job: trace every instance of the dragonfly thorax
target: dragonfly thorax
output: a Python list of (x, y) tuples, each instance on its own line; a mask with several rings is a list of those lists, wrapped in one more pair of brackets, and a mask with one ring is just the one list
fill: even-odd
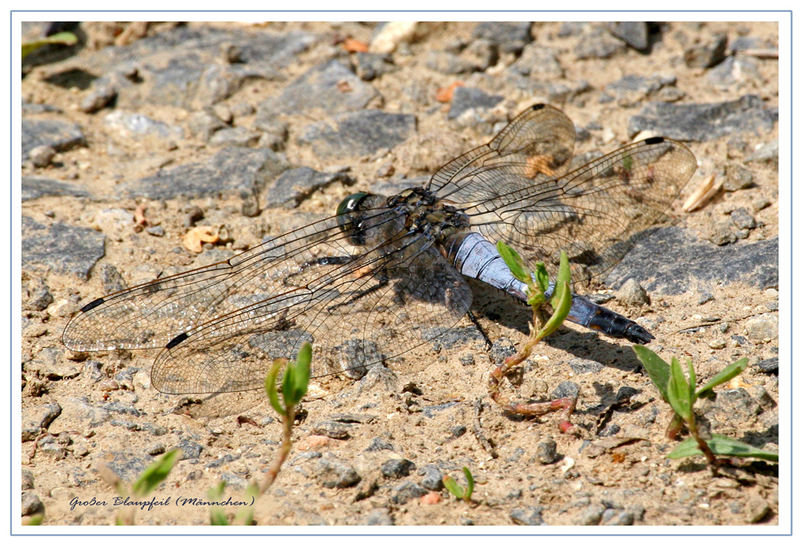
[(461, 210), (443, 203), (432, 192), (419, 187), (408, 189), (387, 198), (372, 194), (361, 192), (347, 196), (338, 206), (337, 211), (339, 225), (353, 243), (363, 245), (369, 242), (371, 233), (379, 226), (386, 236), (396, 236), (402, 231), (411, 234), (423, 234), (433, 241), (442, 242), (455, 233), (469, 228), (468, 216)]
[(440, 244), (454, 233), (466, 230), (469, 226), (469, 217), (460, 209), (444, 203), (433, 193), (423, 188), (415, 187), (404, 191), (387, 199), (387, 206), (394, 207), (397, 212), (406, 217), (404, 229), (410, 233), (424, 234)]

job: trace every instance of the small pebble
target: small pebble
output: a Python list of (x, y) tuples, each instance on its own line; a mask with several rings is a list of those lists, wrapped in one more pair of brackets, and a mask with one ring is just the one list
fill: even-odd
[(159, 225), (160, 226), (150, 226), (145, 229), (146, 232), (151, 235), (157, 237), (162, 237), (165, 235), (165, 231), (163, 227)]
[(442, 499), (441, 495), (437, 492), (429, 492), (421, 497), (420, 502), (424, 505), (434, 505), (440, 503)]
[(736, 164), (730, 164), (725, 167), (725, 177), (723, 183), (723, 189), (730, 192), (752, 187), (754, 184), (752, 172)]
[(23, 469), (21, 473), (21, 490), (31, 490), (34, 486), (34, 477), (32, 472), (27, 469)]
[(628, 279), (620, 288), (617, 292), (616, 295), (617, 300), (624, 304), (632, 306), (640, 306), (650, 303), (650, 299), (646, 292), (639, 283), (639, 282), (633, 279)]
[(416, 469), (416, 465), (408, 459), (390, 459), (383, 463), (381, 467), (381, 471), (384, 477), (391, 478), (401, 478), (409, 475), (412, 470)]
[(756, 222), (754, 218), (743, 208), (737, 208), (731, 212), (731, 219), (736, 227), (743, 229), (752, 229), (756, 227)]
[(752, 494), (747, 503), (747, 517), (750, 523), (756, 523), (762, 520), (771, 512), (770, 508), (766, 500), (757, 494)]
[(544, 524), (542, 516), (543, 508), (539, 506), (536, 506), (525, 509), (516, 509), (511, 511), (510, 517), (513, 522), (517, 524), (529, 526), (539, 526)]
[(779, 366), (779, 357), (774, 357), (759, 361), (755, 365), (758, 370), (763, 373), (772, 374), (777, 374)]
[(146, 450), (146, 453), (153, 456), (165, 453), (166, 449), (165, 444), (161, 442), (156, 442), (148, 447)]
[(590, 526), (599, 524), (603, 516), (605, 509), (603, 506), (598, 504), (599, 505), (591, 505), (585, 510), (581, 514), (578, 518), (576, 524)]
[(379, 437), (375, 437), (372, 441), (369, 446), (364, 451), (369, 452), (383, 450), (394, 450), (392, 444)]
[(194, 226), (196, 222), (204, 218), (204, 212), (200, 207), (196, 206), (191, 206), (186, 209), (183, 224), (184, 227), (190, 227)]
[(22, 516), (26, 516), (43, 512), (44, 510), (44, 506), (39, 497), (34, 492), (22, 492), (21, 510)]
[(726, 340), (723, 338), (717, 338), (708, 342), (708, 346), (712, 349), (721, 349), (725, 347), (726, 347)]
[(425, 496), (429, 492), (426, 489), (411, 481), (405, 481), (393, 489), (390, 498), (390, 502), (398, 504), (403, 504), (413, 499)]
[(551, 394), (551, 397), (555, 399), (569, 397), (575, 398), (578, 395), (580, 390), (578, 385), (576, 383), (569, 381), (562, 382), (555, 388)]
[(557, 447), (557, 443), (551, 438), (549, 438), (538, 444), (536, 452), (536, 460), (542, 464), (550, 464), (558, 460)]
[(352, 429), (351, 425), (335, 421), (326, 421), (318, 423), (313, 427), (312, 432), (313, 435), (321, 435), (340, 440), (346, 440), (350, 438), (350, 429)]
[(747, 320), (744, 325), (747, 334), (747, 338), (754, 343), (764, 343), (776, 339), (778, 335), (778, 319), (777, 314), (772, 313), (768, 314), (762, 314)]
[(417, 473), (423, 475), (423, 477), (420, 481), (420, 485), (429, 490), (441, 490), (443, 487), (443, 475), (440, 469), (434, 465), (430, 464), (421, 467)]
[(394, 526), (394, 520), (388, 509), (382, 508), (378, 508), (369, 513), (366, 518), (365, 524), (371, 526)]
[(316, 462), (315, 473), (315, 477), (320, 484), (326, 488), (347, 488), (355, 485), (362, 479), (355, 468), (348, 464), (340, 461), (328, 458), (321, 458)]
[(714, 296), (711, 293), (707, 292), (701, 292), (698, 296), (697, 305), (701, 305), (713, 300), (714, 300)]
[(30, 150), (29, 157), (34, 166), (41, 168), (49, 166), (57, 151), (52, 147), (48, 145), (39, 145)]

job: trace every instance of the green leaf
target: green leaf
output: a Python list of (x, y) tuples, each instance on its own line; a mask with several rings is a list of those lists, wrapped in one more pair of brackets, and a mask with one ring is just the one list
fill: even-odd
[(544, 293), (538, 292), (528, 297), (527, 304), (536, 310), (542, 307), (547, 301), (546, 297), (545, 297)]
[(282, 387), (283, 402), (287, 407), (293, 404), (294, 376), (295, 372), (292, 362), (289, 362), (284, 373)]
[[(254, 506), (247, 506), (249, 507), (244, 507), (237, 512), (234, 521), (235, 523), (239, 523), (245, 525), (252, 525), (254, 522)], [(260, 496), (260, 491), (259, 486), (255, 483), (250, 483), (245, 491), (246, 495), (250, 497), (254, 500)]]
[(474, 479), (470, 470), (466, 466), (462, 468), (467, 481), (467, 486), (466, 490), (464, 494), (464, 499), (467, 501), (471, 500), (471, 497), (474, 490)]
[(207, 497), (213, 501), (217, 501), (221, 499), (223, 493), (226, 486), (226, 482), (222, 479), (217, 485), (211, 488), (207, 492)]
[(549, 286), (549, 277), (543, 262), (537, 262), (535, 265), (535, 269), (534, 271), (536, 282), (540, 292), (542, 293), (546, 292), (546, 291)]
[[(711, 439), (706, 441), (714, 454), (723, 456), (742, 457), (748, 457), (778, 462), (778, 454), (757, 448), (738, 440), (734, 439), (718, 434), (712, 434)], [(703, 455), (694, 438), (690, 437), (681, 443), (671, 452), (666, 456), (672, 459), (676, 459), (694, 456), (699, 456)]]
[(693, 405), (696, 400), (695, 394), (696, 390), (696, 375), (692, 360), (688, 358), (687, 365), (689, 376), (688, 382), (690, 394), (690, 400)]
[(569, 292), (569, 287), (571, 278), (571, 274), (570, 267), (567, 255), (565, 251), (561, 250), (560, 255), (560, 261), (556, 284), (557, 286), (562, 285), (567, 286), (566, 291)]
[(300, 402), (307, 392), (310, 375), (310, 365), (312, 357), (312, 349), (310, 343), (304, 343), (299, 352), (298, 351), (297, 361), (291, 365), (292, 371), (291, 401), (287, 399), (286, 391), (284, 394), (284, 399), (287, 405), (296, 405)]
[(134, 483), (132, 487), (133, 495), (140, 498), (146, 496), (156, 488), (160, 483), (164, 481), (180, 457), (182, 453), (180, 449), (174, 449), (163, 456), (157, 461), (148, 467)]
[(675, 412), (682, 418), (687, 421), (691, 419), (692, 407), (689, 385), (685, 377), (682, 369), (677, 359), (673, 357), (671, 367), (671, 375), (668, 382), (667, 389), (667, 399)]
[(464, 491), (462, 487), (457, 483), (453, 477), (446, 475), (443, 479), (443, 484), (452, 495), (458, 499), (463, 499), (464, 495)]
[(525, 266), (522, 258), (515, 250), (502, 241), (498, 241), (496, 245), (498, 252), (516, 279), (520, 280), (527, 285), (531, 283), (531, 277), (529, 272)]
[(25, 523), (25, 525), (30, 526), (38, 526), (42, 524), (44, 517), (44, 513), (40, 512), (41, 513), (36, 513), (31, 515)]
[(540, 340), (551, 334), (563, 323), (570, 311), (572, 302), (572, 296), (570, 288), (570, 274), (569, 263), (565, 252), (561, 250), (561, 260), (553, 296), (550, 301), (554, 309), (554, 312), (542, 329), (535, 337)]
[(700, 390), (697, 394), (698, 397), (705, 397), (711, 395), (713, 388), (729, 381), (744, 371), (748, 363), (748, 358), (742, 358), (733, 363), (711, 378)]
[(634, 345), (633, 348), (639, 360), (664, 399), (668, 401), (667, 391), (667, 387), (670, 375), (670, 366), (654, 352), (645, 346), (639, 345)]
[(222, 509), (218, 508), (211, 508), (210, 511), (210, 524), (216, 526), (225, 526), (229, 525), (227, 517), (225, 513)]
[(54, 44), (58, 44), (70, 46), (77, 43), (77, 36), (70, 32), (62, 32), (43, 38), (22, 44), (22, 59), (34, 51), (46, 45)]
[(277, 392), (276, 383), (278, 374), (286, 362), (285, 359), (275, 359), (265, 379), (265, 390), (271, 405), (275, 411), (284, 416), (286, 415), (286, 411), (281, 404)]

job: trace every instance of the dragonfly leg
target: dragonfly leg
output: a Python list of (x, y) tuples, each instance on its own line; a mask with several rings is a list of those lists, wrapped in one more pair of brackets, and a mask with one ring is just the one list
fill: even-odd
[(476, 328), (481, 335), (486, 345), (487, 349), (491, 349), (492, 345), (493, 345), (491, 340), (482, 327), (477, 318), (472, 312), (468, 310), (467, 315), (470, 320)]

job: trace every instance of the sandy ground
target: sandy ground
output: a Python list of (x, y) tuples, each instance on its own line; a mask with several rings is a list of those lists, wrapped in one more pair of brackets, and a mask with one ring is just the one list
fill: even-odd
[[(493, 358), (480, 339), (446, 348), (423, 347), (390, 363), (397, 381), (371, 385), (333, 376), (314, 383), (303, 407), (308, 416), (295, 429), (295, 448), (272, 490), (256, 502), (255, 519), (259, 525), (348, 525), (372, 523), (407, 525), (509, 525), (538, 511), (547, 525), (593, 524), (592, 513), (606, 514), (604, 524), (632, 512), (635, 524), (654, 525), (777, 525), (777, 466), (762, 464), (727, 468), (715, 478), (700, 458), (675, 462), (664, 457), (676, 444), (663, 436), (671, 414), (648, 379), (638, 371), (631, 345), (570, 326), (536, 349), (519, 387), (503, 386), (514, 397), (544, 399), (564, 380), (581, 387), (573, 435), (558, 433), (556, 416), (524, 421), (504, 415), (485, 395)], [(68, 351), (59, 358), (59, 368), (73, 370), (56, 380), (40, 371), (23, 373), (23, 419), (45, 403), (59, 400), (64, 408), (47, 432), (66, 441), (60, 456), (34, 449), (35, 442), (22, 443), (21, 465), (33, 475), (33, 490), (46, 508), (45, 524), (108, 525), (114, 521), (113, 490), (98, 477), (98, 464), (109, 459), (140, 459), (188, 440), (204, 447), (199, 457), (179, 462), (163, 486), (154, 493), (156, 500), (206, 496), (207, 490), (224, 478), (240, 478), (227, 491), (235, 501), (245, 499), (242, 483), (263, 475), (277, 448), (281, 427), (265, 417), (275, 415), (262, 404), (228, 417), (200, 420), (169, 412), (178, 401), (150, 388), (147, 372), (155, 353), (111, 352), (88, 357), (100, 361), (106, 378), (131, 365), (139, 368), (129, 385), (114, 389), (91, 378)], [(121, 172), (128, 180), (150, 175), (156, 166), (182, 163), (205, 151), (205, 144), (189, 139), (170, 151), (157, 142), (114, 142), (121, 150), (109, 155), (102, 117), (77, 111), (81, 90), (55, 87), (43, 77), (56, 69), (47, 65), (35, 68), (22, 83), (24, 99), (62, 107), (62, 118), (80, 123), (90, 145), (57, 154), (59, 167), (23, 167), (23, 174), (64, 178), (65, 171), (98, 198), (45, 197), (22, 204), (23, 213), (37, 220), (89, 226), (95, 213), (110, 206), (133, 212), (140, 201), (116, 198), (110, 181)], [(651, 304), (628, 308), (612, 301), (607, 305), (630, 316), (655, 321), (657, 340), (650, 346), (664, 357), (692, 358), (702, 380), (742, 356), (753, 363), (776, 356), (778, 340), (741, 347), (730, 342), (732, 335), (746, 335), (744, 321), (769, 310), (778, 293), (732, 284), (713, 288), (714, 299), (698, 307), (698, 294), (651, 295)], [(106, 234), (106, 254), (99, 264), (113, 264), (129, 284), (151, 279), (162, 272), (203, 263), (203, 255), (171, 251), (182, 244), (184, 210), (192, 204), (203, 208), (209, 223), (224, 223), (232, 236), (229, 248), (241, 250), (264, 235), (277, 235), (309, 214), (329, 213), (353, 189), (337, 183), (315, 193), (295, 210), (269, 209), (253, 220), (239, 215), (240, 201), (207, 199), (146, 202), (148, 218), (163, 225), (166, 236), (157, 238), (127, 230)], [(703, 70), (688, 68), (680, 59), (683, 45), (675, 31), (665, 34), (664, 42), (647, 57), (630, 50), (608, 59), (575, 60), (574, 37), (558, 38), (558, 23), (535, 24), (536, 40), (559, 45), (567, 80), (588, 80), (597, 90), (626, 74), (651, 74), (656, 66), (677, 74), (686, 102), (714, 102), (752, 93), (777, 106), (777, 63), (760, 61), (761, 81), (721, 91), (708, 84)], [(488, 139), (471, 128), (455, 128), (444, 115), (420, 116), (418, 135), (440, 134), (441, 149), (431, 150), (415, 139), (379, 158), (352, 164), (351, 176), (360, 182), (374, 180), (379, 167), (390, 160), (397, 172), (412, 176), (429, 173), (445, 160)], [(24, 277), (42, 275), (56, 301), (45, 311), (31, 313), (22, 340), (23, 364), (60, 345), (60, 335), (77, 300), (84, 302), (103, 294), (98, 265), (87, 282), (59, 273), (22, 272)], [(676, 212), (679, 223), (703, 238), (735, 207), (749, 208), (759, 198), (772, 203), (756, 215), (760, 224), (748, 242), (778, 234), (777, 169), (771, 165), (751, 164), (757, 187), (721, 195), (695, 214)], [(408, 478), (387, 478), (380, 473), (383, 462), (404, 457), (420, 468), (431, 463), (461, 479), (460, 468), (466, 464), (476, 476), (475, 503), (464, 503), (446, 494), (436, 503), (392, 501), (402, 481), (422, 479), (414, 470)], [(777, 430), (776, 408), (763, 401), (779, 402), (777, 377), (748, 369), (739, 385), (762, 409), (747, 417), (727, 416), (713, 420), (714, 431), (740, 438)], [(604, 137), (596, 131), (577, 151), (610, 150), (625, 140), (628, 118), (639, 110), (598, 103), (596, 92), (563, 107), (579, 126), (602, 119)], [(398, 109), (406, 79), (412, 77), (432, 93), (457, 78), (425, 69), (411, 72), (412, 60), (397, 55), (399, 70), (373, 83), (385, 97), (384, 110)], [(207, 525), (208, 508), (170, 505), (135, 513), (138, 524)], [(705, 26), (677, 25), (688, 40), (726, 31), (731, 38), (744, 33), (777, 43), (776, 24), (716, 23)], [(112, 416), (96, 426), (62, 402), (84, 396), (94, 406), (113, 400), (134, 404), (142, 416)], [(726, 137), (690, 145), (700, 164), (690, 187), (731, 161)], [(316, 453), (354, 467), (362, 478), (356, 486), (330, 489), (320, 483)], [(457, 37), (470, 37), (472, 25), (441, 25), (416, 42), (420, 52), (439, 49)], [(304, 28), (315, 32), (347, 34), (368, 42), (372, 30), (364, 25), (276, 24), (275, 29)], [(283, 82), (248, 82), (237, 95), (254, 105), (279, 90)], [(479, 322), (493, 341), (505, 337), (518, 345), (525, 337), (518, 329), (481, 317)], [(345, 440), (319, 435), (320, 423), (354, 414)], [(180, 126), (187, 114), (181, 109), (145, 105), (140, 113)], [(327, 170), (330, 166), (289, 142), (286, 153), (291, 163)], [(319, 61), (324, 52), (314, 47), (287, 70), (288, 82)], [(604, 364), (598, 372), (577, 375), (567, 363), (579, 356)], [(777, 138), (777, 126), (770, 135), (741, 134), (750, 149)], [(557, 461), (543, 464), (537, 456), (550, 438), (556, 442)], [(614, 396), (623, 385), (637, 390), (631, 401), (613, 407)], [(518, 92), (511, 114), (535, 100)], [(479, 442), (478, 431), (495, 445), (495, 457)], [(74, 499), (107, 504), (72, 508), (69, 501)], [(391, 449), (368, 450), (379, 436)], [(698, 330), (684, 330), (705, 323), (708, 316), (722, 319)], [(609, 437), (609, 422), (619, 426)]]

